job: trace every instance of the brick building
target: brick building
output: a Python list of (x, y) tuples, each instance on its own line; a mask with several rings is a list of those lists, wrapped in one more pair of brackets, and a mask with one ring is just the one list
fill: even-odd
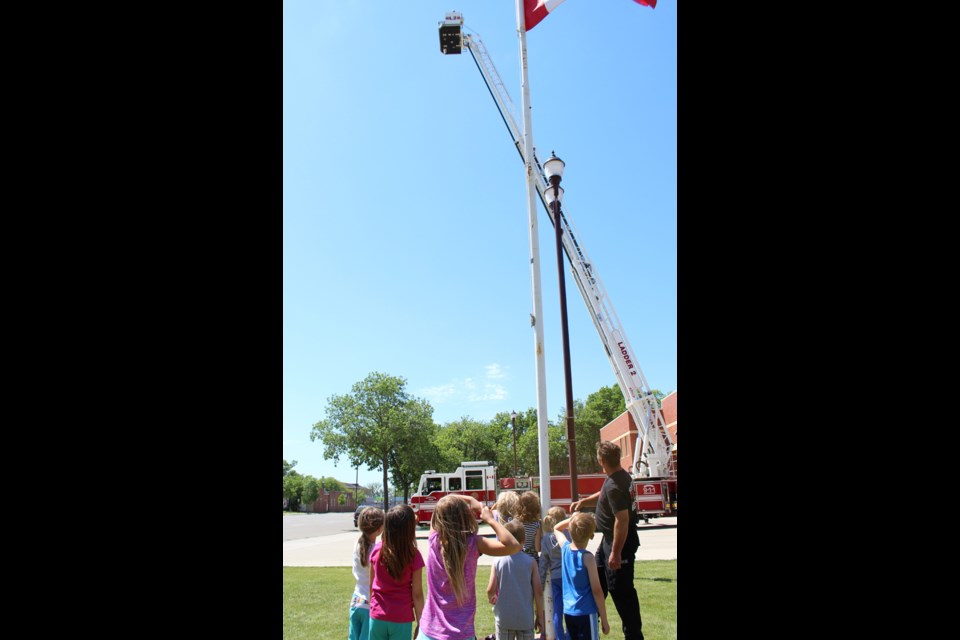
[[(301, 510), (310, 513), (345, 512), (353, 512), (356, 507), (353, 491), (325, 491), (320, 487), (320, 494), (317, 500), (312, 504), (301, 504)], [(345, 495), (345, 501), (342, 506), (339, 501), (341, 495)]]

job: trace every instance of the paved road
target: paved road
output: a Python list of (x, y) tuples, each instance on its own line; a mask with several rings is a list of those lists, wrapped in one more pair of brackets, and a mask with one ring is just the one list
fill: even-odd
[(283, 514), (283, 541), (334, 535), (340, 533), (349, 533), (358, 536), (359, 532), (353, 525), (353, 511), (346, 513), (308, 514)]
[[(353, 513), (342, 513), (290, 515), (283, 515), (283, 566), (352, 566), (353, 548), (360, 534), (353, 526)], [(638, 529), (641, 546), (637, 554), (637, 560), (677, 559), (677, 517), (652, 519), (650, 524), (641, 524)], [(421, 527), (417, 529), (417, 545), (426, 558), (428, 529)], [(482, 565), (491, 565), (494, 559), (483, 554), (477, 562)], [(480, 528), (480, 535), (493, 535), (489, 525), (483, 524)], [(598, 533), (588, 547), (593, 551), (598, 545), (601, 537)]]

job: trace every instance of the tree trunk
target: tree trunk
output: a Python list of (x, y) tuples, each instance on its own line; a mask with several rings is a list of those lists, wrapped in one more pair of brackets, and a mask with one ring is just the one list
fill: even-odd
[(383, 476), (384, 512), (388, 510), (389, 499), (388, 478), (388, 461), (385, 457), (382, 462), (383, 466)]

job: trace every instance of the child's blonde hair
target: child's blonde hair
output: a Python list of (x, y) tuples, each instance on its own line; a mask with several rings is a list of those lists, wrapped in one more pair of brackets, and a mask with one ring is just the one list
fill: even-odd
[(382, 509), (373, 506), (364, 508), (358, 516), (357, 525), (361, 532), (361, 535), (358, 541), (361, 565), (365, 568), (368, 564), (369, 555), (372, 545), (369, 536), (375, 533), (384, 526), (384, 513)]
[(431, 519), (431, 526), (438, 534), (438, 540), (441, 546), (444, 566), (452, 588), (456, 596), (458, 605), (462, 605), (465, 598), (465, 583), (464, 574), (468, 537), (478, 531), (476, 517), (466, 501), (449, 494), (440, 499), (437, 503)]
[(569, 530), (574, 543), (581, 548), (585, 548), (593, 536), (596, 530), (596, 522), (593, 513), (577, 512), (572, 517), (569, 526)]
[(520, 498), (519, 494), (511, 490), (504, 490), (499, 496), (493, 508), (498, 511), (501, 523), (513, 518), (515, 518), (519, 510)]
[(553, 532), (556, 523), (555, 519), (552, 515), (548, 514), (543, 518), (542, 523), (542, 527), (543, 531), (548, 533)]
[(555, 525), (568, 517), (565, 510), (562, 507), (554, 506), (548, 509), (547, 514), (543, 519), (542, 524), (543, 530), (546, 532), (553, 532)]
[(541, 514), (541, 504), (538, 494), (532, 491), (526, 491), (520, 497), (519, 511), (516, 517), (525, 522), (531, 522), (540, 520)]
[(555, 525), (568, 517), (566, 512), (563, 507), (557, 506), (553, 506), (547, 510), (547, 516), (552, 518), (550, 529), (547, 531), (552, 531)]

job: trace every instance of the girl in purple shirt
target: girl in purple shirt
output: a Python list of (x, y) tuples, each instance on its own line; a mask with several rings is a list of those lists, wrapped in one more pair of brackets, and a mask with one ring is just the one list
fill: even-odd
[[(470, 496), (451, 493), (438, 501), (432, 517), (427, 564), (428, 593), (420, 623), (418, 640), (467, 640), (475, 637), (474, 618), (476, 607), (476, 595), (475, 580), (478, 556), (483, 553), (493, 556), (505, 556), (518, 552), (521, 547), (515, 538), (494, 518), (490, 509)], [(492, 541), (477, 535), (478, 527), (474, 511), (479, 511), (481, 520), (489, 525), (497, 535), (497, 539)]]

